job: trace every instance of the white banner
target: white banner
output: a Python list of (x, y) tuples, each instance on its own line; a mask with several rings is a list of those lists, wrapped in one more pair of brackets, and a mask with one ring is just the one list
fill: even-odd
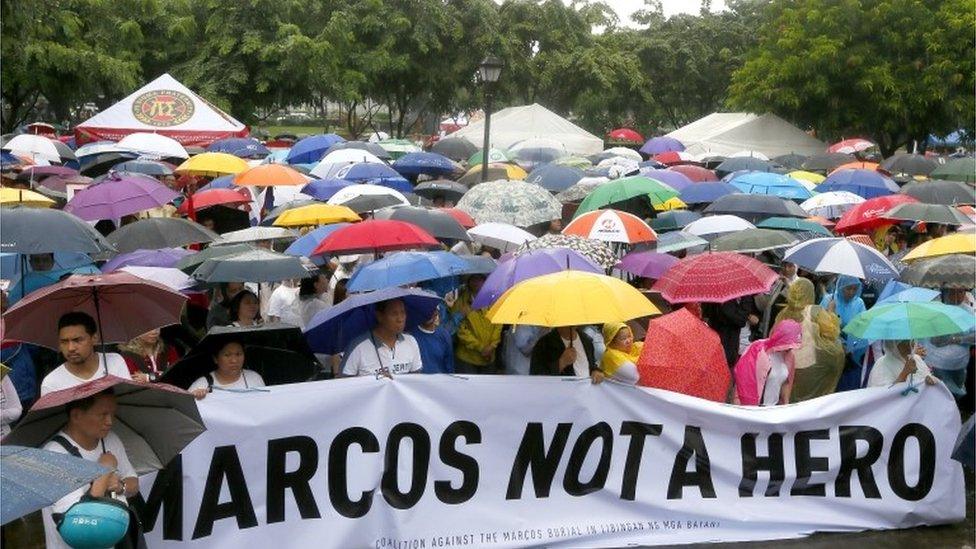
[(721, 405), (668, 392), (547, 377), (474, 376), (470, 378), (418, 375), (387, 379), (359, 378), (275, 387), (263, 392), (210, 394), (200, 406), (208, 428), (165, 472), (142, 480), (151, 515), (147, 526), (150, 547), (240, 548), (245, 547), (367, 547), (385, 549), (546, 546), (587, 547), (786, 538), (822, 531), (901, 528), (961, 521), (966, 516), (962, 467), (949, 457), (961, 423), (950, 394), (939, 384), (902, 395), (905, 385), (837, 394), (805, 403), (768, 409)]

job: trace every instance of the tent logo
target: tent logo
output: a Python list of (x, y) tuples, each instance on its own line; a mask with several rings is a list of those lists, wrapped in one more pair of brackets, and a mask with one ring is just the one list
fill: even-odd
[(179, 125), (190, 119), (194, 112), (194, 105), (192, 99), (184, 93), (170, 90), (154, 90), (142, 94), (134, 100), (132, 108), (133, 114), (137, 120), (145, 124), (157, 127), (167, 127)]

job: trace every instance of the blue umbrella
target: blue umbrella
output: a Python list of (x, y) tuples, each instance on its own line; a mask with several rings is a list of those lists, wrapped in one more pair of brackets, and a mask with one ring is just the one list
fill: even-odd
[(336, 143), (345, 141), (345, 139), (335, 134), (320, 134), (307, 137), (299, 141), (293, 145), (285, 161), (290, 164), (297, 164), (312, 163), (320, 161), (327, 150)]
[(113, 166), (113, 171), (118, 172), (125, 172), (142, 174), (156, 177), (173, 175), (172, 169), (164, 163), (160, 162), (145, 160), (129, 160)]
[(249, 137), (247, 138), (228, 138), (215, 141), (207, 148), (207, 152), (219, 152), (231, 154), (243, 158), (250, 158), (263, 157), (267, 156), (270, 152), (263, 144), (254, 138)]
[[(13, 280), (20, 276), (22, 266), (20, 261), (23, 261), (24, 274), (29, 274), (33, 271), (30, 267), (26, 254), (10, 253), (2, 253), (0, 256), (0, 279)], [(54, 252), (53, 257), (54, 263), (53, 270), (69, 270), (82, 267), (91, 266), (94, 262), (90, 256), (84, 253), (68, 252)]]
[(413, 192), (413, 185), (407, 180), (401, 177), (390, 177), (388, 178), (378, 178), (365, 181), (365, 182), (389, 188), (405, 194)]
[(5, 151), (0, 151), (0, 165), (18, 165), (22, 163), (21, 159), (9, 152)]
[(655, 218), (651, 220), (651, 226), (656, 232), (676, 231), (701, 218), (701, 214), (697, 212), (686, 210), (671, 210), (669, 211), (660, 213)]
[(315, 199), (325, 201), (329, 199), (338, 192), (344, 188), (356, 183), (344, 179), (334, 178), (320, 179), (313, 180), (302, 188), (300, 192), (306, 195), (311, 196)]
[(392, 299), (401, 299), (405, 304), (407, 317), (405, 330), (409, 330), (430, 319), (442, 299), (434, 294), (416, 288), (390, 288), (362, 294), (352, 294), (340, 303), (315, 315), (305, 330), (305, 336), (313, 353), (335, 354), (345, 351), (351, 342), (371, 329), (376, 324), (375, 307), (376, 303)]
[(469, 264), (453, 253), (444, 251), (432, 252), (401, 252), (392, 254), (373, 262), (360, 266), (352, 275), (347, 284), (348, 292), (364, 292), (417, 283), (423, 281), (463, 274), (470, 268)]
[(876, 304), (902, 302), (929, 302), (934, 300), (939, 297), (940, 292), (930, 289), (917, 287), (892, 279), (885, 286), (878, 295)]
[(209, 183), (199, 188), (197, 192), (210, 189), (233, 189), (238, 187), (233, 182), (235, 175), (232, 174), (218, 177), (214, 179)]
[(680, 152), (685, 150), (684, 145), (676, 139), (665, 136), (650, 138), (639, 150), (640, 152), (650, 156), (670, 151)]
[(360, 162), (345, 166), (338, 171), (336, 175), (339, 178), (355, 182), (364, 182), (382, 179), (403, 179), (403, 177), (395, 170), (387, 165), (373, 162)]
[(843, 331), (856, 337), (868, 340), (909, 340), (930, 338), (967, 332), (976, 327), (976, 320), (971, 313), (961, 307), (935, 302), (895, 302), (876, 305), (869, 310), (857, 315), (844, 327)]
[(698, 183), (690, 185), (681, 190), (679, 197), (681, 201), (689, 205), (697, 204), (710, 203), (723, 196), (740, 193), (739, 189), (727, 183), (721, 182), (709, 182), (705, 183)]
[(120, 254), (110, 260), (101, 267), (102, 272), (111, 272), (127, 266), (158, 267), (163, 267), (170, 268), (174, 267), (180, 259), (196, 252), (179, 248), (163, 248), (161, 249), (142, 249), (131, 252)]
[(53, 504), (65, 496), (108, 472), (108, 469), (96, 463), (65, 454), (39, 449), (4, 444), (0, 449), (0, 475), (2, 490), (0, 494), (0, 524), (5, 524), (13, 520)]
[(843, 169), (830, 175), (815, 188), (818, 193), (834, 191), (848, 191), (867, 199), (898, 193), (900, 189), (893, 180), (874, 170), (858, 169)]
[(335, 224), (325, 225), (311, 231), (295, 241), (285, 249), (284, 253), (288, 255), (303, 257), (309, 257), (311, 253), (318, 245), (325, 238), (333, 232), (339, 229), (350, 225), (350, 223), (337, 223)]
[(679, 192), (695, 183), (681, 172), (664, 169), (658, 169), (655, 167), (641, 167), (640, 174), (664, 183), (679, 191)]
[(783, 198), (798, 200), (804, 200), (813, 196), (810, 191), (796, 180), (787, 176), (770, 172), (751, 172), (731, 179), (730, 184), (745, 193), (773, 195)]
[(583, 171), (574, 167), (550, 163), (540, 166), (527, 175), (526, 181), (530, 183), (535, 183), (552, 192), (559, 192), (567, 189), (584, 177)]
[(398, 159), (393, 163), (392, 168), (404, 176), (408, 178), (423, 174), (434, 176), (448, 175), (454, 172), (455, 168), (455, 164), (448, 158), (439, 154), (427, 152), (415, 152), (406, 154)]

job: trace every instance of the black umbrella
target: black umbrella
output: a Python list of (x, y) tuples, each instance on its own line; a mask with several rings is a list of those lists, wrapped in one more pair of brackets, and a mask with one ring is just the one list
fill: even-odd
[(245, 368), (259, 373), (267, 385), (274, 385), (307, 381), (313, 378), (320, 368), (306, 341), (298, 327), (282, 323), (271, 323), (256, 326), (240, 327), (214, 327), (187, 356), (175, 364), (161, 377), (160, 382), (167, 383), (186, 389), (196, 380), (215, 369), (213, 355), (228, 342), (240, 342), (245, 348)]
[(408, 222), (420, 227), (438, 239), (444, 239), (470, 241), (470, 238), (465, 230), (456, 219), (449, 214), (441, 210), (424, 208), (412, 206), (398, 206), (377, 211), (374, 215), (374, 219), (385, 219)]
[(937, 289), (961, 289), (970, 290), (976, 287), (976, 257), (959, 254), (953, 254), (914, 261), (900, 273), (900, 280), (911, 285)]
[(244, 229), (250, 227), (250, 217), (248, 212), (237, 208), (220, 205), (216, 205), (196, 210), (196, 215), (197, 221), (202, 223), (203, 219), (209, 219), (213, 221), (214, 225), (214, 231), (220, 234)]
[(474, 153), (478, 151), (478, 147), (466, 139), (454, 137), (448, 137), (438, 141), (430, 148), (430, 152), (440, 154), (446, 157), (459, 162), (467, 161)]
[(116, 165), (126, 161), (135, 159), (138, 155), (136, 153), (124, 152), (106, 152), (100, 154), (85, 156), (81, 162), (80, 174), (90, 177), (95, 177), (105, 174)]
[(856, 157), (850, 154), (842, 153), (824, 153), (809, 157), (802, 163), (801, 167), (803, 170), (819, 172), (828, 172), (843, 164), (857, 161)]
[(784, 167), (793, 170), (800, 170), (803, 162), (809, 158), (805, 155), (794, 153), (789, 153), (772, 158), (771, 161)]
[(883, 218), (912, 221), (919, 221), (957, 226), (970, 224), (971, 220), (958, 209), (952, 206), (937, 204), (915, 203), (898, 204), (883, 214)]
[(72, 252), (96, 254), (115, 251), (113, 244), (100, 235), (93, 227), (79, 218), (62, 210), (18, 207), (4, 208), (0, 219), (0, 251), (24, 254), (31, 254), (61, 252)]
[(234, 244), (222, 246), (212, 246), (194, 254), (183, 257), (174, 266), (187, 274), (191, 274), (204, 262), (209, 259), (219, 257), (238, 254), (258, 249), (254, 246), (250, 244)]
[(211, 242), (218, 237), (216, 233), (195, 222), (180, 218), (151, 218), (140, 220), (121, 227), (108, 235), (107, 240), (121, 253), (131, 252), (140, 249), (151, 249), (174, 248), (182, 247), (190, 244)]
[(931, 172), (939, 166), (937, 162), (923, 155), (915, 154), (897, 154), (886, 159), (880, 164), (880, 168), (894, 175), (900, 174), (928, 176)]
[(468, 188), (461, 184), (450, 180), (438, 179), (440, 180), (429, 181), (418, 184), (414, 189), (414, 193), (418, 195), (432, 200), (441, 197), (453, 203), (457, 203), (463, 195), (467, 192)]
[(721, 155), (708, 155), (701, 158), (699, 163), (707, 169), (714, 170), (725, 161), (728, 157)]
[(308, 278), (317, 268), (306, 259), (258, 248), (237, 254), (221, 256), (205, 260), (193, 273), (193, 278), (206, 282), (275, 282), (290, 279)]
[(401, 193), (407, 201), (409, 205), (415, 206), (426, 207), (433, 207), (433, 202), (429, 199), (414, 193), (404, 192), (406, 193)]
[(537, 184), (553, 193), (564, 191), (581, 180), (584, 176), (584, 171), (574, 167), (555, 164), (546, 164), (535, 169), (527, 176), (526, 181)]
[(327, 149), (323, 156), (326, 156), (330, 153), (338, 150), (351, 149), (364, 150), (383, 160), (389, 160), (393, 157), (379, 144), (360, 141), (345, 141), (333, 145)]
[(738, 216), (755, 223), (770, 217), (794, 217), (805, 218), (809, 215), (794, 202), (771, 195), (730, 194), (719, 198), (703, 210), (705, 214), (729, 214)]
[(358, 214), (369, 212), (396, 205), (402, 205), (402, 201), (393, 195), (385, 194), (380, 195), (361, 195), (342, 203), (341, 205), (348, 207)]
[(732, 157), (726, 159), (715, 167), (715, 171), (719, 177), (723, 177), (728, 174), (737, 171), (744, 170), (770, 172), (774, 166), (772, 162), (753, 157)]
[(976, 416), (971, 416), (963, 425), (955, 443), (952, 455), (953, 459), (972, 469), (976, 468)]
[(950, 205), (964, 204), (971, 205), (976, 204), (976, 191), (972, 186), (957, 181), (935, 180), (927, 181), (911, 181), (901, 188), (902, 193), (911, 196), (924, 203)]

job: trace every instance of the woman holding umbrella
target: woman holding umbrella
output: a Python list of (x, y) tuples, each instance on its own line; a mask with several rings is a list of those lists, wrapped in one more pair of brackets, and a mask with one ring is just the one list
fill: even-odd
[(203, 399), (214, 387), (222, 389), (243, 389), (264, 387), (265, 383), (261, 375), (251, 370), (244, 369), (245, 354), (243, 344), (235, 340), (225, 340), (216, 350), (212, 357), (215, 367), (214, 371), (199, 378), (189, 387), (189, 391), (198, 399)]

